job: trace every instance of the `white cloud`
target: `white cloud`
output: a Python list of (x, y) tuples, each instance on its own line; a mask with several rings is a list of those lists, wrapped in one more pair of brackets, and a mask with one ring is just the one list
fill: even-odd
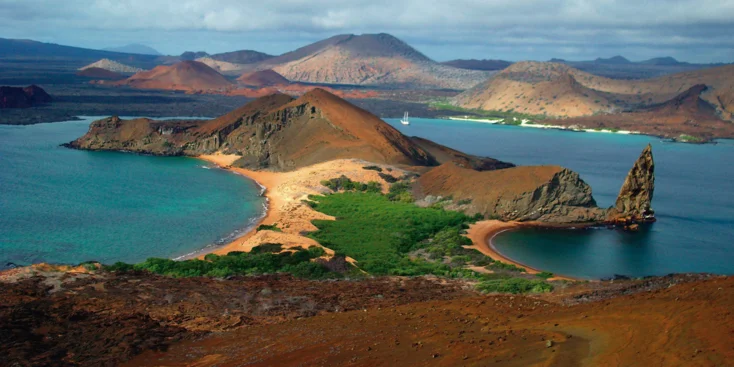
[[(562, 55), (573, 49), (583, 51), (584, 44), (596, 49), (646, 45), (651, 48), (701, 46), (734, 49), (734, 37), (730, 37), (734, 28), (734, 0), (413, 0), (100, 0), (65, 0), (63, 8), (58, 6), (58, 0), (0, 0), (0, 21), (4, 24), (5, 32), (15, 36), (24, 31), (31, 35), (44, 34), (49, 38), (100, 31), (110, 34), (167, 32), (171, 35), (197, 31), (209, 34), (240, 32), (243, 37), (259, 37), (260, 42), (290, 38), (314, 40), (338, 33), (389, 32), (414, 43), (436, 46), (443, 42), (472, 48), (517, 46), (531, 47), (537, 52), (551, 52), (555, 46)], [(183, 37), (172, 41), (178, 45), (186, 41)]]

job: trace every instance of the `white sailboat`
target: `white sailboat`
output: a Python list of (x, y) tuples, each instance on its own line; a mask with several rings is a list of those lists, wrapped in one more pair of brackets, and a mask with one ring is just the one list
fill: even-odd
[(407, 111), (406, 111), (404, 115), (403, 119), (400, 120), (401, 124), (405, 125), (409, 125), (410, 124), (409, 119), (409, 115)]

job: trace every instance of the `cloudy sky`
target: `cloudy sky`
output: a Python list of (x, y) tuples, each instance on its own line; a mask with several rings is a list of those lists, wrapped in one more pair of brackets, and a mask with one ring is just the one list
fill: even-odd
[(29, 39), (92, 48), (116, 47), (131, 43), (146, 44), (165, 54), (179, 54), (186, 50), (202, 50), (212, 53), (244, 49), (253, 49), (273, 54), (278, 54), (336, 34), (386, 32), (399, 37), (430, 57), (440, 61), (458, 58), (486, 58), (516, 60), (546, 60), (554, 57), (572, 60), (584, 60), (621, 54), (633, 60), (662, 56), (671, 56), (690, 62), (734, 62), (734, 0), (408, 0), (65, 0), (0, 0), (0, 37)]

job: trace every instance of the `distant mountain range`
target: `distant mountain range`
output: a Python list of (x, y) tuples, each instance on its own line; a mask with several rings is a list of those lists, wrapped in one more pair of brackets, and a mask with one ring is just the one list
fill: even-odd
[(108, 51), (124, 53), (138, 54), (149, 55), (154, 55), (158, 56), (162, 54), (156, 50), (148, 46), (140, 44), (128, 44), (128, 45), (117, 47), (104, 48), (103, 50)]

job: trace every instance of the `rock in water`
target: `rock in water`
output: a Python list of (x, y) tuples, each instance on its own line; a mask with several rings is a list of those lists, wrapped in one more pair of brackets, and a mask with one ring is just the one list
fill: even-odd
[(626, 222), (637, 222), (654, 220), (654, 212), (651, 208), (651, 202), (653, 198), (654, 186), (654, 163), (651, 145), (648, 144), (628, 174), (623, 184), (615, 204), (615, 207), (610, 210), (610, 218), (615, 219), (626, 218)]

